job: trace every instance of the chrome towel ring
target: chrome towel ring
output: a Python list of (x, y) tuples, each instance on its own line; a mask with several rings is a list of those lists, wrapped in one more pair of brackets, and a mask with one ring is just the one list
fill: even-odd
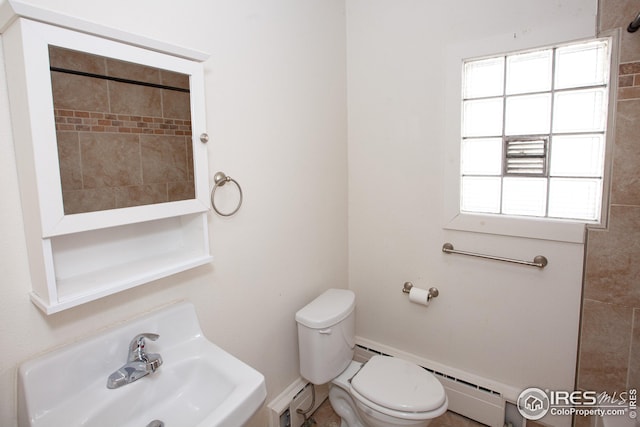
[[(238, 182), (223, 172), (219, 171), (214, 176), (214, 185), (210, 197), (212, 206), (215, 212), (220, 215), (226, 217), (234, 215), (240, 208), (242, 204), (243, 200), (243, 195), (241, 187)], [(238, 204), (235, 209), (228, 213), (224, 213), (219, 210), (218, 209), (215, 204), (214, 198), (217, 188), (224, 186), (227, 182), (233, 182), (237, 186), (239, 193), (239, 199)]]

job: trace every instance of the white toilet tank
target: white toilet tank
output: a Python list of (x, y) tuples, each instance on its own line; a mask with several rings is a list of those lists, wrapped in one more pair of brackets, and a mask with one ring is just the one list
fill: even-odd
[(314, 384), (324, 384), (337, 377), (349, 364), (353, 357), (355, 345), (355, 318), (354, 314), (355, 302), (355, 296), (353, 292), (345, 289), (329, 289), (297, 312), (295, 317), (298, 327), (300, 370), (302, 377)]

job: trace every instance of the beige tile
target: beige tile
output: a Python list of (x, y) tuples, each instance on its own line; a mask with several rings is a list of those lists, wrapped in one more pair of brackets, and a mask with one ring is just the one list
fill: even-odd
[(620, 392), (626, 388), (627, 368), (629, 361), (629, 350), (631, 337), (632, 315), (631, 308), (589, 300), (583, 300), (583, 307), (581, 338), (579, 354), (578, 388), (585, 390)]
[[(585, 279), (581, 341), (579, 352), (578, 385), (583, 389), (623, 391), (630, 385), (637, 386), (640, 375), (637, 371), (640, 364), (640, 329), (634, 307), (640, 307), (640, 285), (638, 281), (640, 270), (635, 259), (640, 252), (638, 241), (640, 237), (640, 177), (637, 166), (640, 162), (640, 93), (638, 87), (637, 75), (640, 71), (640, 33), (631, 34), (626, 31), (628, 25), (640, 11), (640, 2), (624, 0), (600, 0), (599, 5), (599, 31), (621, 28), (620, 62), (619, 72), (621, 85), (618, 96), (616, 123), (616, 138), (614, 151), (611, 200), (612, 204), (608, 230), (589, 230), (586, 254)], [(591, 419), (576, 416), (575, 427), (588, 427)]]
[(110, 112), (116, 114), (126, 114), (134, 116), (148, 116), (161, 117), (162, 111), (161, 89), (132, 84), (108, 81), (110, 105)]
[(615, 144), (614, 149), (611, 204), (627, 204), (640, 205), (640, 170), (638, 166), (640, 162), (640, 99), (633, 100), (619, 101), (617, 107)]
[(638, 32), (634, 33), (629, 33), (626, 29), (629, 24), (635, 17), (640, 10), (640, 6), (636, 6), (636, 11), (631, 14), (625, 16), (626, 19), (623, 25), (621, 33), (620, 54), (620, 58), (621, 62), (640, 61), (640, 43), (638, 43)]
[(441, 416), (436, 418), (431, 422), (430, 427), (480, 427), (485, 425), (450, 411), (448, 411)]
[(640, 250), (640, 206), (611, 206), (608, 230), (592, 230), (588, 232), (585, 274), (584, 298), (594, 300), (632, 307), (640, 307), (640, 263), (636, 261)]
[(74, 191), (63, 192), (63, 197), (64, 213), (68, 215), (77, 213), (92, 212), (117, 208), (116, 207), (115, 193), (113, 188), (97, 188), (95, 189), (73, 190)]
[(190, 79), (189, 75), (170, 71), (166, 70), (161, 70), (160, 73), (161, 78), (161, 82), (163, 85), (175, 87), (185, 89), (190, 89)]
[(167, 184), (168, 200), (171, 201), (175, 201), (193, 199), (195, 198), (195, 187), (193, 181), (186, 181), (182, 182), (172, 182)]
[[(574, 427), (593, 427), (595, 420), (590, 416), (575, 416), (574, 419)], [(527, 427), (530, 427), (528, 423), (527, 422)]]
[(51, 72), (51, 77), (54, 107), (64, 109), (88, 111), (108, 111), (109, 105), (109, 101), (107, 89), (107, 81), (101, 79), (74, 75), (57, 72)]
[(57, 142), (59, 166), (60, 172), (62, 191), (78, 190), (82, 188), (82, 176), (79, 139), (77, 132), (57, 132)]
[(84, 188), (116, 187), (142, 184), (142, 176), (139, 139), (137, 135), (110, 133), (79, 133), (80, 141)]
[[(548, 425), (540, 421), (528, 420), (526, 422), (526, 427), (543, 427)], [(515, 425), (514, 427), (516, 427)]]
[(640, 43), (638, 43), (638, 33), (628, 33), (626, 30), (629, 24), (636, 16), (640, 10), (640, 3), (636, 0), (631, 1), (627, 0), (599, 0), (599, 30), (604, 31), (617, 28), (621, 28), (621, 43), (620, 52), (621, 62), (630, 62), (640, 59)]
[(316, 423), (316, 427), (339, 427), (341, 422), (340, 418), (334, 411), (330, 404), (329, 400), (327, 398), (316, 410), (313, 414), (312, 417)]
[(194, 181), (194, 166), (193, 147), (193, 143), (191, 135), (185, 136), (185, 141), (187, 153), (188, 178), (190, 181)]
[(190, 104), (190, 94), (188, 93), (163, 89), (162, 94), (163, 98), (162, 102), (163, 108), (163, 117), (174, 119), (189, 120), (191, 119)]
[(630, 355), (627, 390), (633, 388), (637, 390), (640, 389), (640, 308), (635, 308), (634, 310), (632, 338)]
[(144, 184), (155, 183), (179, 182), (188, 181), (189, 168), (187, 162), (187, 147), (186, 138), (181, 136), (145, 135), (140, 136), (141, 142), (143, 179)]
[(116, 207), (120, 208), (153, 204), (166, 202), (168, 201), (167, 186), (166, 184), (147, 184), (145, 185), (119, 187), (115, 188), (116, 202)]
[(74, 50), (53, 46), (49, 46), (49, 54), (50, 66), (63, 69), (83, 72), (101, 75), (105, 75), (106, 71), (106, 63), (104, 57)]
[(114, 77), (147, 83), (157, 84), (161, 84), (161, 73), (160, 69), (143, 65), (114, 59), (110, 58), (106, 58), (107, 70), (107, 75), (110, 77)]
[(599, 0), (599, 30), (602, 31), (622, 27), (626, 28), (629, 23), (635, 16), (633, 9), (632, 4), (629, 0)]

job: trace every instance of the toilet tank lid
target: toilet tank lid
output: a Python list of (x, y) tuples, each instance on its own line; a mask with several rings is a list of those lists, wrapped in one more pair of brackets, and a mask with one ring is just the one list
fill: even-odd
[(347, 317), (353, 310), (355, 306), (355, 295), (352, 291), (344, 289), (329, 289), (308, 304), (297, 312), (295, 318), (298, 323), (313, 329), (327, 328), (336, 324)]

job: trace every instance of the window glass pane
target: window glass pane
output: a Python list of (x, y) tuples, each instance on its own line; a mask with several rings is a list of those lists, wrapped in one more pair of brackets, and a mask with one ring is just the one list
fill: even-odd
[(465, 101), (463, 108), (463, 137), (478, 136), (498, 136), (502, 134), (502, 123), (503, 103), (502, 98), (495, 98), (493, 99), (487, 99), (471, 101)]
[(609, 60), (608, 45), (605, 40), (586, 43), (558, 48), (556, 52), (556, 68), (555, 85), (557, 89), (598, 85), (607, 83), (608, 75), (608, 64)]
[(503, 189), (502, 212), (505, 214), (535, 216), (545, 216), (547, 184), (545, 178), (504, 178), (503, 185)]
[(463, 65), (463, 87), (460, 159), (461, 211), (470, 212), (560, 218), (582, 221), (597, 221), (600, 215), (605, 157), (610, 50), (609, 39), (577, 43), (532, 51), (523, 51), (492, 58), (466, 61)]
[(549, 133), (551, 112), (551, 93), (544, 94), (508, 97), (506, 101), (506, 114), (505, 135), (528, 135)]
[(471, 61), (464, 63), (464, 72), (463, 99), (496, 96), (503, 95), (504, 56), (497, 58), (492, 58), (484, 60)]
[(603, 172), (604, 152), (604, 139), (603, 135), (577, 135), (575, 136), (554, 136), (552, 140), (551, 149), (551, 160), (550, 175), (555, 176), (594, 177), (601, 177)]
[(495, 213), (499, 213), (500, 209), (500, 195), (501, 177), (462, 177), (461, 205), (461, 210), (469, 212)]
[(555, 93), (554, 114), (554, 132), (586, 132), (603, 131), (605, 127), (606, 117), (606, 91), (602, 88), (574, 91)]
[(462, 145), (461, 164), (462, 162), (462, 174), (467, 175), (471, 174), (476, 175), (500, 175), (502, 171), (502, 138), (483, 138), (481, 139), (467, 139), (463, 140)]
[(551, 89), (552, 52), (553, 52), (550, 48), (549, 50), (539, 51), (516, 55), (507, 56), (507, 69), (506, 92), (508, 94), (526, 93), (548, 91)]
[(558, 178), (550, 180), (549, 211), (549, 217), (589, 220), (598, 220), (599, 216), (601, 199), (601, 180), (597, 179), (573, 179)]

